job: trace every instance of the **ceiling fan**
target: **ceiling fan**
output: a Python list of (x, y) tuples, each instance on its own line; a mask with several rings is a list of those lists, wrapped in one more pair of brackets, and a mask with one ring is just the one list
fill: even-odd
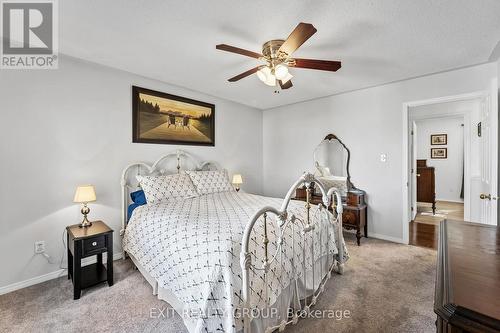
[(292, 76), (289, 71), (290, 67), (330, 71), (334, 72), (341, 68), (341, 61), (334, 61), (294, 58), (290, 56), (318, 30), (311, 24), (305, 23), (299, 23), (286, 40), (278, 39), (268, 41), (262, 45), (262, 54), (243, 49), (225, 44), (216, 45), (216, 49), (239, 54), (265, 61), (266, 65), (260, 65), (227, 80), (230, 82), (235, 82), (252, 74), (257, 73), (259, 79), (266, 84), (270, 86), (274, 86), (278, 83), (281, 89), (287, 89), (293, 86), (291, 80)]

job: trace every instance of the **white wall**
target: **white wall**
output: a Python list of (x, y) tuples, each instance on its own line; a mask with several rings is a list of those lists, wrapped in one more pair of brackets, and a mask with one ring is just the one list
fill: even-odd
[[(491, 63), (472, 67), (389, 84), (381, 86), (280, 107), (264, 111), (263, 121), (264, 149), (264, 193), (268, 195), (283, 195), (294, 180), (304, 171), (313, 169), (312, 152), (316, 146), (326, 134), (332, 132), (339, 136), (352, 152), (351, 173), (353, 184), (367, 191), (369, 207), (369, 233), (376, 236), (399, 241), (403, 239), (402, 220), (402, 140), (403, 130), (402, 117), (403, 103), (413, 101), (467, 93), (490, 89), (491, 80), (497, 77), (497, 63)], [(388, 154), (387, 163), (380, 162), (380, 153)]]
[[(118, 233), (120, 226), (120, 172), (125, 165), (135, 160), (152, 161), (165, 153), (181, 147), (202, 159), (215, 160), (233, 172), (241, 172), (245, 179), (244, 190), (281, 197), (303, 171), (313, 169), (312, 152), (325, 134), (332, 132), (338, 135), (352, 151), (351, 171), (353, 183), (368, 192), (369, 212), (369, 232), (373, 235), (395, 240), (402, 240), (401, 206), (402, 152), (402, 103), (411, 101), (488, 89), (491, 79), (499, 74), (495, 63), (405, 81), (272, 109), (264, 112), (221, 99), (124, 72), (62, 56), (59, 71), (2, 71), (0, 75), (0, 149), (1, 157), (0, 170), (2, 185), (0, 192), (0, 262), (4, 268), (0, 274), (0, 287), (58, 270), (58, 264), (48, 264), (44, 258), (33, 254), (33, 242), (41, 239), (47, 241), (47, 251), (57, 262), (63, 252), (61, 238), (65, 226), (80, 221), (79, 207), (71, 202), (75, 187), (83, 182), (96, 184), (98, 200), (92, 207), (91, 217), (103, 219), (115, 229), (115, 251), (120, 250)], [(136, 85), (209, 102), (216, 104), (216, 147), (201, 147), (137, 144), (131, 144), (131, 85)], [(381, 152), (389, 155), (386, 164), (379, 161)]]
[[(463, 158), (464, 154), (463, 125), (464, 120), (463, 117), (454, 117), (452, 118), (444, 118), (428, 119), (416, 121), (417, 127), (417, 159), (427, 159), (427, 165), (435, 167), (435, 185), (436, 199), (448, 201), (464, 202), (460, 195), (462, 187), (462, 180), (464, 168)], [(431, 146), (430, 137), (433, 134), (447, 134), (447, 145), (437, 146)], [(447, 148), (447, 159), (431, 159), (431, 148)]]
[[(135, 75), (71, 58), (63, 57), (60, 61), (60, 69), (52, 71), (40, 70), (36, 71), (6, 70), (0, 73), (0, 108), (2, 117), (0, 123), (1, 173), (0, 202), (0, 262), (2, 266), (0, 277), (0, 287), (58, 270), (58, 264), (50, 265), (42, 256), (33, 254), (34, 240), (45, 240), (48, 253), (58, 262), (63, 252), (61, 237), (65, 226), (80, 222), (79, 206), (71, 203), (77, 184), (93, 183), (96, 187), (98, 201), (91, 205), (91, 219), (102, 219), (115, 230), (115, 251), (120, 251), (120, 172), (128, 163), (140, 160), (151, 162), (166, 153), (179, 148), (185, 149), (201, 159), (215, 160), (231, 172), (242, 173), (245, 181), (243, 188), (250, 192), (261, 192), (262, 176), (262, 111), (249, 107)], [(216, 147), (179, 146), (132, 143), (131, 85), (136, 85), (216, 104)]]

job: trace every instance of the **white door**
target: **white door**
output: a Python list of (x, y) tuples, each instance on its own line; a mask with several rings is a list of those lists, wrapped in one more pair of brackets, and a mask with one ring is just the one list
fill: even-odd
[(480, 199), (481, 204), (480, 215), (480, 222), (486, 224), (497, 225), (497, 199), (498, 194), (497, 190), (498, 160), (498, 85), (496, 79), (492, 86), (491, 94), (481, 102), (481, 113), (480, 124), (478, 124), (478, 130), (480, 133), (479, 143), (481, 152), (480, 156), (481, 176), (481, 188)]
[(411, 160), (411, 199), (412, 197), (411, 204), (411, 217), (413, 221), (417, 214), (417, 126), (415, 121), (412, 121), (411, 138), (411, 154), (410, 152)]

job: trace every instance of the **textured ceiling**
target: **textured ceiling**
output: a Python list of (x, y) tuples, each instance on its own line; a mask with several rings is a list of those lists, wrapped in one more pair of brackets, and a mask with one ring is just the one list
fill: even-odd
[[(131, 72), (255, 107), (265, 109), (403, 79), (485, 62), (490, 58), (500, 38), (500, 0), (377, 0), (255, 1), (218, 0), (206, 1), (185, 0), (181, 1), (151, 0), (147, 1), (75, 0), (59, 1), (60, 13), (60, 51), (69, 55)], [(295, 53), (295, 57), (341, 60), (344, 66), (336, 73), (299, 69), (292, 69), (294, 88), (275, 94), (273, 88), (266, 86), (254, 75), (235, 83), (228, 83), (227, 79), (259, 64), (258, 60), (216, 50), (215, 44), (224, 43), (259, 52), (264, 41), (286, 37), (300, 21), (313, 24), (319, 31)]]

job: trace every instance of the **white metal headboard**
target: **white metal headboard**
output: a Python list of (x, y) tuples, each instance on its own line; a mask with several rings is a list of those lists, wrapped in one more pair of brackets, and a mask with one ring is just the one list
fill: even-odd
[[(140, 189), (140, 185), (136, 179), (136, 175), (164, 175), (168, 174), (179, 173), (184, 170), (207, 170), (220, 169), (219, 164), (211, 161), (201, 162), (192, 155), (185, 151), (181, 150), (177, 150), (163, 156), (158, 159), (151, 165), (144, 162), (137, 162), (130, 164), (123, 169), (121, 177), (122, 199), (122, 228), (119, 235), (123, 235), (127, 224), (127, 209), (131, 201), (130, 197), (130, 193), (139, 189)], [(131, 177), (132, 171), (136, 172)]]

